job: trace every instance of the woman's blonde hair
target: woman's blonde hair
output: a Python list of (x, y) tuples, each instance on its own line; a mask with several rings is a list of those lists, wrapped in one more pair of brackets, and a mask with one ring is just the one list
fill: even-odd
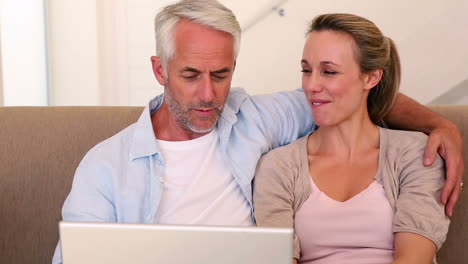
[(370, 90), (367, 100), (367, 106), (369, 115), (372, 122), (376, 124), (382, 123), (384, 117), (389, 111), (393, 105), (399, 90), (401, 75), (401, 69), (399, 56), (394, 41), (384, 35), (374, 23), (367, 19), (353, 14), (337, 13), (318, 15), (312, 21), (307, 33), (308, 34), (314, 31), (323, 31), (327, 30), (345, 33), (353, 37), (357, 47), (356, 55), (360, 68), (361, 72), (365, 73), (378, 69), (382, 69), (383, 73), (380, 81), (374, 88)]

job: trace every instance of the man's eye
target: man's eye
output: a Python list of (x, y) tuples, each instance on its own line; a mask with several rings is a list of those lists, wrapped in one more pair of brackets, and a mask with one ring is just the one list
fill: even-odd
[(229, 76), (221, 75), (212, 75), (213, 79), (218, 80), (223, 80), (227, 78)]
[(196, 78), (198, 76), (196, 75), (189, 75), (187, 76), (182, 76), (184, 79), (191, 80)]

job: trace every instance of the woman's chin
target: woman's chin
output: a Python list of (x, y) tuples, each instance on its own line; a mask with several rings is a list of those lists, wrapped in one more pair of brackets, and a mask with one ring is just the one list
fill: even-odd
[(329, 119), (319, 118), (314, 117), (314, 120), (315, 124), (316, 124), (321, 127), (329, 127), (335, 125), (335, 121), (334, 123), (333, 121)]

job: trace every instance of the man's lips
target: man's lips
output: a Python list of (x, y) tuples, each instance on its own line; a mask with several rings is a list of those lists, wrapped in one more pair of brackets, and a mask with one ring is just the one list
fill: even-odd
[(213, 108), (209, 108), (211, 109), (193, 109), (194, 111), (200, 115), (204, 116), (208, 116), (212, 114), (217, 109)]

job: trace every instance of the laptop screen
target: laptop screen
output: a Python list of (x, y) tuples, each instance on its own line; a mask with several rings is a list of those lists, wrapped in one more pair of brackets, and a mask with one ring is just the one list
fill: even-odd
[(283, 264), (292, 262), (293, 242), (293, 230), (285, 228), (231, 227), (224, 227), (133, 224), (60, 222), (60, 234), (63, 264), (103, 264), (107, 263), (118, 264), (124, 263), (153, 264), (158, 263), (189, 264), (193, 263), (214, 264), (251, 264)]

